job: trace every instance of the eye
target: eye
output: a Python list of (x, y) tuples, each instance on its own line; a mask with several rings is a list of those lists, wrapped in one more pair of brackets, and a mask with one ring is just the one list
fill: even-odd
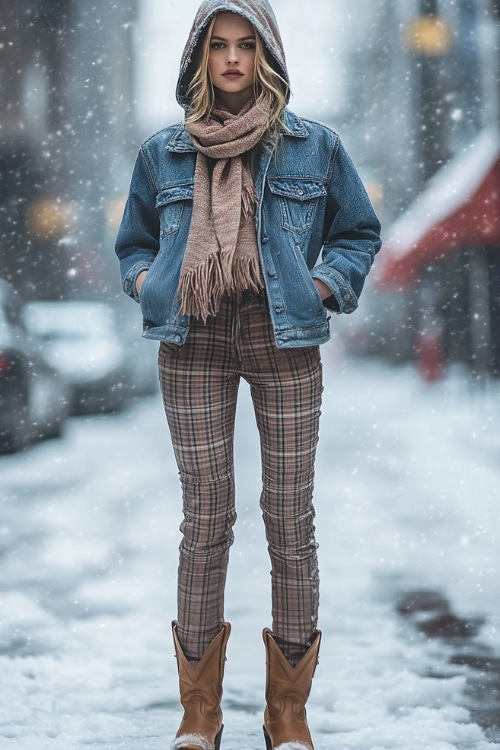
[(247, 50), (251, 50), (255, 49), (255, 44), (252, 42), (243, 42), (241, 46), (243, 49)]
[(225, 47), (224, 43), (220, 42), (212, 42), (210, 46), (211, 46), (211, 48), (215, 50), (222, 49)]

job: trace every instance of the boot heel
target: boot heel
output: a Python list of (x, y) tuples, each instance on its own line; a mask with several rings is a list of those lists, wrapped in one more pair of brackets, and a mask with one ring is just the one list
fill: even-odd
[(265, 728), (266, 727), (263, 727), (263, 731), (265, 739), (266, 745), (266, 750), (272, 750), (272, 743), (270, 738)]
[(215, 750), (219, 750), (221, 742), (222, 733), (223, 731), (224, 725), (221, 725), (221, 727), (214, 740), (214, 746)]

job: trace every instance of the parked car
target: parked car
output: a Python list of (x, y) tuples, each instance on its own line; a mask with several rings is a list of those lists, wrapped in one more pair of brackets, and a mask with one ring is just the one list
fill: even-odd
[(142, 317), (139, 307), (123, 295), (123, 301), (116, 310), (118, 331), (128, 352), (127, 365), (129, 371), (130, 393), (131, 397), (148, 395), (159, 393), (158, 353), (159, 343), (142, 337)]
[(44, 340), (45, 355), (53, 367), (63, 375), (72, 388), (72, 413), (95, 413), (121, 410), (130, 396), (131, 384), (127, 359), (128, 355), (127, 348), (117, 330), (114, 309), (101, 301), (34, 301), (26, 306), (24, 315), (28, 329)]
[(66, 383), (57, 370), (48, 363), (44, 356), (42, 342), (27, 332), (23, 322), (23, 302), (12, 286), (0, 278), (0, 452), (20, 450), (34, 440), (59, 436), (69, 413), (70, 405), (70, 397)]

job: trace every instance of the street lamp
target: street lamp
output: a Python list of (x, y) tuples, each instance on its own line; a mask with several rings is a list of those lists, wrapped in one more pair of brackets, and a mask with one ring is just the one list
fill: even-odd
[(428, 57), (438, 57), (449, 53), (453, 45), (453, 34), (450, 25), (438, 16), (437, 0), (421, 0), (420, 15), (412, 20), (405, 32), (405, 46), (411, 52), (416, 55)]
[[(416, 138), (417, 144), (418, 188), (422, 188), (447, 160), (443, 82), (443, 61), (453, 48), (453, 31), (449, 23), (439, 15), (438, 0), (420, 0), (419, 13), (410, 23), (405, 31), (403, 42), (414, 61)], [(417, 360), (427, 380), (436, 380), (441, 376), (444, 358), (443, 333), (444, 329), (440, 308), (446, 281), (442, 276), (442, 271), (435, 268), (423, 268), (415, 288), (415, 306), (413, 310), (415, 337), (414, 343)]]
[(417, 162), (421, 165), (420, 182), (424, 183), (435, 173), (446, 159), (444, 139), (445, 135), (445, 114), (443, 104), (443, 93), (441, 89), (442, 60), (451, 51), (453, 44), (453, 31), (450, 24), (438, 14), (438, 0), (420, 0), (420, 14), (412, 20), (405, 31), (403, 41), (406, 47), (416, 62), (415, 71), (416, 83), (415, 90), (416, 120), (419, 126), (420, 153)]

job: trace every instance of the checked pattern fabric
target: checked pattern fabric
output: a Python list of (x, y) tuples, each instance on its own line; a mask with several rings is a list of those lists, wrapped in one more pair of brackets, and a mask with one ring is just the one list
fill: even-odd
[(188, 341), (181, 347), (165, 342), (160, 343), (159, 366), (161, 390), (182, 486), (184, 519), (182, 523), (178, 577), (178, 637), (188, 660), (195, 664), (221, 629), (224, 619), (224, 593), (229, 553), (236, 519), (233, 444), (236, 404), (240, 377), (249, 382), (261, 444), (262, 482), (260, 501), (271, 563), (273, 635), (291, 664), (298, 663), (313, 641), (317, 623), (319, 595), (319, 582), (312, 496), (322, 390), (322, 370), (318, 347), (280, 348), (276, 346), (265, 293), (245, 292), (239, 303), (234, 297), (224, 296), (218, 313), (206, 321), (191, 320)]

